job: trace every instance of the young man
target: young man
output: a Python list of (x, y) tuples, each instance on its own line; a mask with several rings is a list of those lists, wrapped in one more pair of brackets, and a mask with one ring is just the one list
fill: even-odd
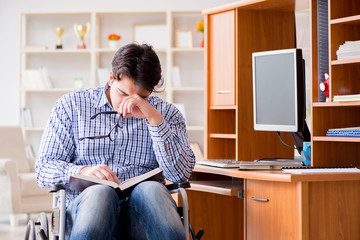
[[(194, 156), (189, 146), (184, 118), (174, 106), (154, 96), (149, 96), (161, 80), (161, 67), (158, 57), (151, 47), (147, 45), (129, 44), (116, 51), (112, 64), (112, 73), (106, 86), (93, 89), (84, 89), (64, 95), (56, 104), (51, 114), (43, 136), (37, 160), (35, 165), (37, 181), (41, 187), (48, 187), (52, 184), (61, 183), (67, 187), (71, 175), (78, 173), (119, 183), (127, 179), (147, 172), (157, 167), (161, 168), (166, 179), (173, 182), (183, 181), (189, 178), (195, 163)], [(176, 205), (162, 182), (148, 181), (138, 184), (131, 193), (118, 196), (112, 188), (99, 185), (88, 187), (82, 193), (66, 188), (66, 239), (108, 239), (123, 238), (140, 239), (185, 239), (185, 232), (176, 209)]]

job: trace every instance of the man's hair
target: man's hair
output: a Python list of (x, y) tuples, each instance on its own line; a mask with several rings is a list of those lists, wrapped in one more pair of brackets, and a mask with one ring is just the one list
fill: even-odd
[(159, 59), (152, 46), (145, 44), (140, 45), (136, 43), (132, 43), (122, 47), (116, 52), (112, 62), (112, 70), (114, 79), (119, 81), (122, 75), (125, 75), (130, 78), (134, 80), (135, 85), (153, 93), (155, 87), (162, 84), (161, 67)]

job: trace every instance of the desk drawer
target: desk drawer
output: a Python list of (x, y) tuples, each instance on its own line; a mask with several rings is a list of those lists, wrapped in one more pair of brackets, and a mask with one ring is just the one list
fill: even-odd
[(296, 183), (290, 183), (274, 182), (251, 180), (246, 180), (245, 189), (245, 204), (246, 212), (245, 219), (247, 239), (255, 240), (256, 239), (278, 240), (283, 239), (299, 239), (300, 234), (299, 231), (299, 198)]

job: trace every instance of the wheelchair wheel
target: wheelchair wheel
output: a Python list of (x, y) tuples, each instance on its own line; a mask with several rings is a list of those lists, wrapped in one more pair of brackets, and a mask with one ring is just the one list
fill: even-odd
[(39, 235), (42, 240), (49, 239), (49, 235), (48, 220), (46, 214), (43, 212), (41, 212), (39, 217), (38, 222), (40, 222), (40, 224)]
[(25, 234), (25, 240), (36, 240), (35, 227), (35, 223), (31, 220), (29, 220), (28, 223)]

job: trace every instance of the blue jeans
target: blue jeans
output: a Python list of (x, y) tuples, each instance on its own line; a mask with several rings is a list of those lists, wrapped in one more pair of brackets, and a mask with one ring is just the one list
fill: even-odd
[(102, 239), (148, 239), (152, 240), (161, 239), (182, 240), (186, 239), (183, 225), (177, 211), (177, 206), (166, 187), (161, 183), (153, 181), (147, 181), (137, 185), (129, 194), (119, 197), (117, 193), (110, 187), (101, 185), (95, 185), (87, 188), (68, 206), (66, 213), (66, 239), (85, 239), (89, 240)]

